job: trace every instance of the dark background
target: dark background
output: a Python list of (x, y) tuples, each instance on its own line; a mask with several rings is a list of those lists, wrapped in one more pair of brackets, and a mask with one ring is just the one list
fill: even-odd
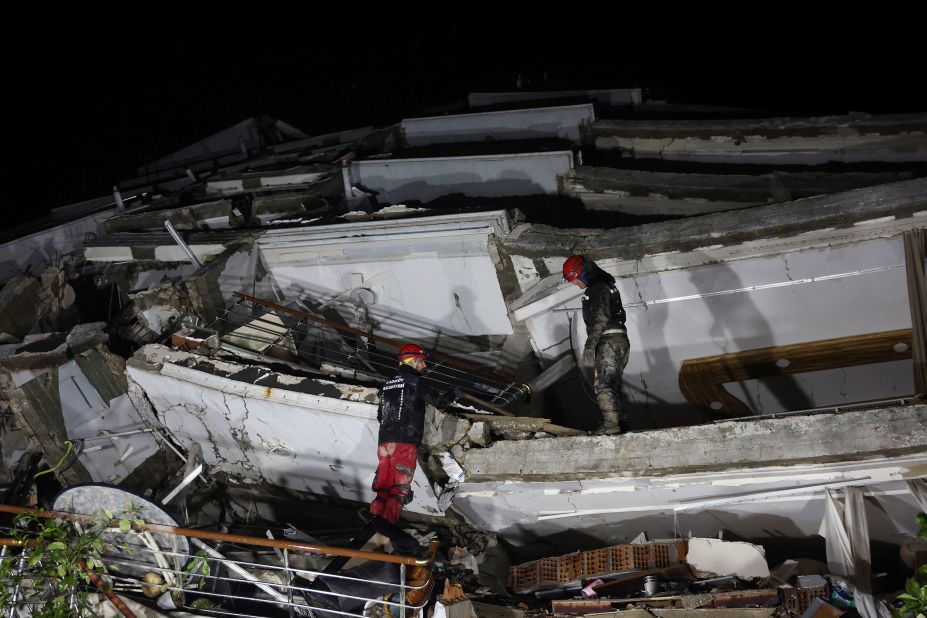
[(723, 11), (655, 5), (647, 11), (616, 2), (608, 8), (572, 3), (514, 5), (500, 3), (364, 8), (360, 5), (274, 4), (246, 7), (209, 3), (40, 7), (6, 15), (6, 100), (13, 108), (7, 119), (5, 190), (0, 198), (5, 227), (41, 215), (50, 208), (106, 194), (118, 179), (132, 176), (134, 168), (253, 115), (269, 113), (312, 135), (371, 124), (385, 124), (463, 98), (471, 90), (515, 89), (516, 76), (523, 75), (529, 89), (642, 87), (651, 98), (680, 102), (763, 108), (785, 116), (863, 111), (875, 113), (926, 111), (924, 15), (901, 7), (866, 6), (864, 11), (838, 5), (830, 13), (811, 14), (806, 6), (745, 4)]

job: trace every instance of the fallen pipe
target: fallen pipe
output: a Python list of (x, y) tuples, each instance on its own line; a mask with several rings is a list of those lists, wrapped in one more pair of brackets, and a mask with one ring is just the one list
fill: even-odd
[[(331, 555), (415, 566), (424, 566), (430, 564), (433, 559), (433, 552), (430, 558), (421, 559), (410, 556), (401, 556), (371, 551), (357, 550), (290, 541), (177, 527), (167, 525), (153, 524), (138, 525), (133, 523), (131, 528), (140, 532), (147, 531), (155, 533), (172, 534), (189, 538), (210, 540), (220, 542), (252, 545), (260, 547), (286, 549), (292, 551)], [(0, 512), (18, 515), (33, 515), (38, 517), (68, 520), (92, 524), (94, 519), (90, 516), (57, 511), (47, 511), (28, 507), (0, 504)], [(110, 527), (119, 528), (119, 519), (113, 519)]]

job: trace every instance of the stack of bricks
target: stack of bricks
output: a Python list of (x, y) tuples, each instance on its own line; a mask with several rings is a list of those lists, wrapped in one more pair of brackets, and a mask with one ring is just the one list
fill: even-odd
[(825, 585), (804, 588), (800, 587), (783, 586), (778, 589), (782, 592), (785, 607), (789, 614), (802, 615), (808, 608), (816, 597), (828, 602), (830, 596), (828, 587)]
[(538, 560), (511, 567), (509, 573), (509, 586), (515, 593), (526, 593), (541, 589), (547, 589), (560, 587), (584, 580), (630, 571), (663, 568), (685, 561), (686, 551), (686, 544), (684, 540), (667, 543), (648, 543), (628, 545), (621, 545)]

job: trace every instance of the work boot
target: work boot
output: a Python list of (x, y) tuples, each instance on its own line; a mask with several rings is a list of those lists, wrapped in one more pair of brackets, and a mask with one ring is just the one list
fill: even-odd
[(617, 435), (626, 433), (630, 430), (630, 426), (626, 421), (617, 419), (617, 415), (608, 414), (605, 417), (602, 424), (596, 429), (595, 433), (602, 435)]
[(602, 424), (596, 429), (595, 433), (603, 435), (615, 435), (620, 434), (626, 431), (626, 425), (621, 419), (619, 411), (611, 403), (605, 404), (604, 397), (600, 397), (600, 409), (602, 413)]
[(624, 433), (624, 429), (622, 427), (620, 423), (610, 423), (606, 422), (599, 426), (595, 431), (596, 434), (601, 435), (618, 435)]

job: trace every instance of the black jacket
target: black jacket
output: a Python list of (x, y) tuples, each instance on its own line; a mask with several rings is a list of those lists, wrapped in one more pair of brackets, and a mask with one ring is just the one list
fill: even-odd
[(440, 392), (434, 388), (410, 366), (402, 365), (396, 375), (388, 380), (380, 390), (380, 400), (377, 417), (380, 424), (379, 443), (394, 442), (421, 445), (425, 415), (425, 404), (429, 403), (440, 409), (445, 408), (453, 398), (453, 394)]
[(585, 264), (588, 274), (588, 282), (582, 302), (583, 317), (586, 325), (588, 338), (586, 344), (587, 349), (595, 350), (602, 333), (609, 329), (624, 328), (626, 316), (614, 278), (591, 261), (587, 259)]

